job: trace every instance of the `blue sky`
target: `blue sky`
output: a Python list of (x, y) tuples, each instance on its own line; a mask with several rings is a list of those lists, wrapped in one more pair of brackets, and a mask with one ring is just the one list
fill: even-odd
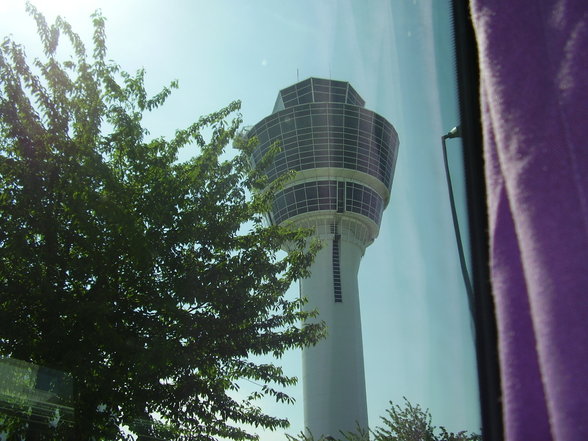
[[(465, 292), (459, 269), (443, 167), (440, 137), (458, 123), (448, 5), (446, 1), (325, 0), (271, 1), (129, 0), (38, 0), (35, 4), (52, 20), (57, 13), (67, 18), (87, 42), (91, 40), (90, 13), (100, 7), (107, 20), (109, 56), (130, 72), (145, 67), (147, 88), (153, 93), (176, 78), (180, 85), (164, 106), (143, 120), (153, 136), (169, 136), (206, 113), (212, 112), (236, 99), (242, 100), (242, 114), (246, 125), (254, 124), (272, 111), (277, 91), (309, 76), (349, 81), (366, 102), (366, 107), (388, 118), (400, 135), (400, 149), (390, 203), (384, 214), (379, 238), (366, 250), (359, 275), (368, 407), (371, 426), (376, 424), (390, 401), (401, 404), (403, 396), (431, 410), (434, 424), (447, 426), (449, 430), (478, 430), (480, 425), (474, 350)], [(34, 55), (37, 39), (32, 19), (25, 15), (23, 0), (0, 1), (0, 35), (11, 33)], [(264, 402), (266, 410), (291, 419), (291, 434), (303, 429), (301, 384), (290, 391), (298, 401), (293, 407)], [(301, 375), (301, 353), (292, 351), (280, 361), (290, 375)], [(453, 163), (459, 159), (459, 141), (449, 141)], [(463, 190), (460, 167), (453, 167), (459, 196)], [(280, 433), (260, 432), (263, 440), (285, 439)], [(286, 295), (297, 296), (297, 287), (292, 287)]]

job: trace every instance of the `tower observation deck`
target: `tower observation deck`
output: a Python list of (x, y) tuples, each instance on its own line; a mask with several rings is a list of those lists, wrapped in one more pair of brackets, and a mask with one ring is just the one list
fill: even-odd
[(357, 274), (365, 249), (377, 237), (383, 211), (389, 200), (399, 142), (395, 128), (380, 115), (364, 108), (364, 101), (348, 82), (309, 78), (280, 91), (272, 114), (263, 119), (247, 132), (246, 137), (257, 137), (259, 142), (251, 157), (254, 166), (259, 163), (274, 142), (279, 141), (281, 149), (266, 170), (270, 182), (290, 170), (298, 171), (275, 195), (269, 218), (272, 223), (314, 228), (315, 234), (324, 244), (312, 264), (309, 277), (300, 281), (301, 295), (309, 299), (304, 308), (319, 310), (319, 319), (326, 322), (329, 336), (314, 347), (303, 349), (303, 382), (305, 427), (318, 439), (321, 435), (339, 436), (340, 431), (356, 430), (357, 424), (367, 429), (368, 424)]

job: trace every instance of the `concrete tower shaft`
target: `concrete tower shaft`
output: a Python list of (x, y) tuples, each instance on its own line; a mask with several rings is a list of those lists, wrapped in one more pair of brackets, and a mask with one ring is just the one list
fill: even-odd
[(398, 149), (398, 136), (392, 125), (381, 116), (364, 108), (364, 101), (347, 82), (310, 78), (280, 91), (272, 114), (260, 121), (247, 132), (247, 137), (257, 137), (259, 142), (251, 158), (254, 165), (259, 164), (275, 142), (279, 142), (281, 148), (265, 171), (271, 181), (291, 170), (298, 172), (274, 197), (270, 218), (271, 223), (311, 227), (324, 245), (312, 264), (310, 277), (300, 281), (301, 295), (308, 299), (307, 309), (318, 309), (320, 318), (328, 325), (328, 337), (315, 346), (303, 350), (303, 377), (305, 426), (317, 438), (321, 435), (338, 436), (340, 431), (354, 430), (357, 424), (366, 428), (368, 424), (357, 274), (365, 248), (377, 237), (383, 211), (389, 200)]

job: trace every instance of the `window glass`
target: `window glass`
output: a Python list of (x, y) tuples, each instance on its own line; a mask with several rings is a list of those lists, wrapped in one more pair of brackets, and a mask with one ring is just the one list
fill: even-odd
[[(290, 170), (309, 170), (318, 166), (346, 171), (315, 182), (291, 184), (274, 198), (272, 217), (277, 224), (301, 213), (337, 210), (337, 198), (346, 200), (343, 209), (381, 224), (376, 239), (366, 248), (357, 272), (369, 424), (375, 428), (391, 402), (403, 406), (403, 397), (431, 412), (433, 423), (454, 432), (465, 430), (479, 432), (480, 425), (477, 377), (471, 319), (457, 253), (442, 157), (440, 137), (459, 124), (449, 0), (319, 2), (312, 0), (289, 2), (223, 0), (204, 2), (145, 2), (138, 0), (88, 0), (84, 2), (38, 2), (50, 23), (62, 14), (82, 36), (91, 54), (91, 13), (99, 7), (106, 18), (108, 55), (130, 72), (145, 67), (145, 83), (151, 95), (177, 77), (179, 85), (162, 108), (143, 116), (148, 138), (173, 137), (177, 129), (187, 127), (200, 116), (214, 112), (236, 99), (242, 100), (242, 122), (260, 142), (252, 161), (259, 162), (273, 141), (280, 140), (283, 148), (267, 171), (271, 180)], [(290, 419), (292, 428), (275, 432), (250, 428), (266, 441), (282, 440), (284, 431), (293, 435), (304, 429), (301, 351), (288, 351), (277, 363), (270, 355), (261, 360), (281, 364), (286, 374), (298, 377), (300, 382), (286, 390), (296, 401), (292, 407), (269, 398), (259, 403), (265, 412)], [(16, 1), (0, 7), (0, 36), (10, 35), (23, 44), (32, 58), (41, 54), (33, 20)], [(447, 140), (462, 239), (467, 244), (467, 219), (460, 139)], [(365, 176), (391, 190), (389, 200), (363, 184)], [(241, 399), (260, 388), (256, 383), (242, 381), (234, 398)], [(271, 114), (279, 93), (288, 119)], [(182, 161), (194, 155), (195, 145), (178, 152)], [(295, 284), (285, 293), (288, 299), (298, 298), (300, 288)], [(345, 183), (344, 196), (337, 192), (337, 180)], [(338, 251), (342, 262), (348, 249), (343, 244)], [(388, 147), (399, 140), (398, 154)]]

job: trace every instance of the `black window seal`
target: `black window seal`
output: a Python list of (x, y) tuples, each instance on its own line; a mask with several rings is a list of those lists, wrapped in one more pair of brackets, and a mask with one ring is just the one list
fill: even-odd
[(464, 150), (464, 168), (466, 183), (468, 218), (472, 259), (472, 268), (474, 299), (474, 321), (483, 437), (484, 441), (503, 441), (503, 431), (500, 376), (498, 358), (498, 345), (494, 303), (491, 290), (489, 263), (489, 247), (488, 224), (486, 204), (486, 187), (484, 179), (483, 146), (479, 92), (479, 72), (477, 48), (474, 30), (468, 2), (453, 0), (452, 8), (454, 40), (462, 141)]

